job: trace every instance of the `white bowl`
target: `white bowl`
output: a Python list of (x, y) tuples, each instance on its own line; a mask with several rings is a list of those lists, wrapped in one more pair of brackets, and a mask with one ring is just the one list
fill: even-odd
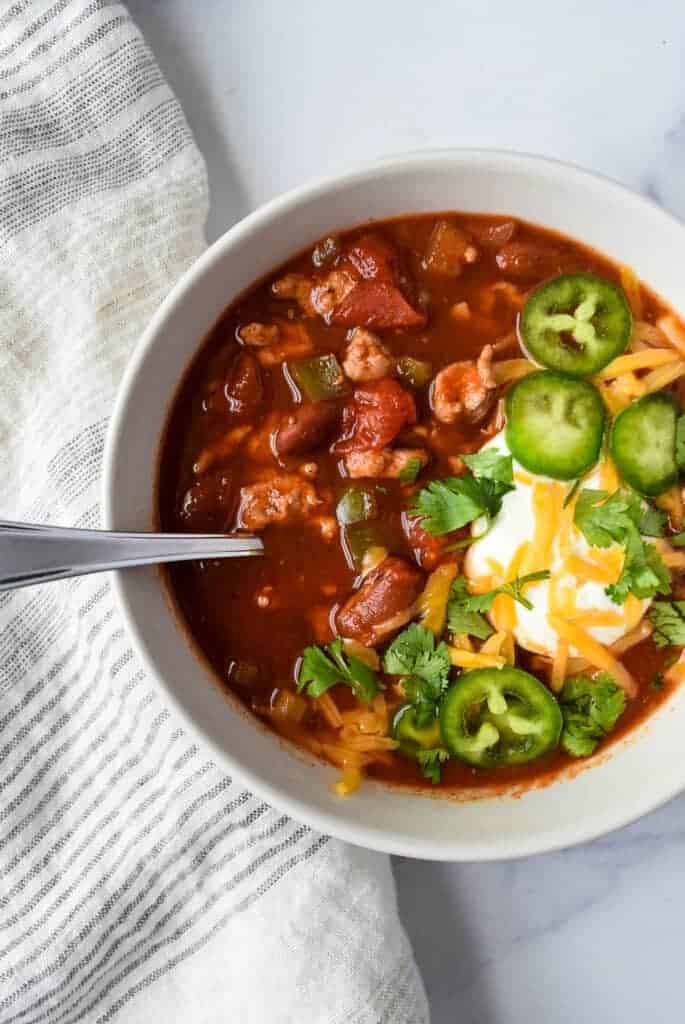
[[(685, 246), (685, 228), (654, 204), (611, 181), (561, 163), (504, 152), (458, 150), (423, 153), (387, 161), (340, 178), (314, 183), (275, 199), (232, 228), (207, 251), (175, 286), (145, 331), (128, 366), (110, 425), (105, 461), (104, 524), (109, 529), (149, 529), (153, 526), (155, 470), (159, 443), (168, 409), (184, 369), (225, 306), (251, 283), (324, 234), (374, 218), (425, 211), (457, 210), (511, 214), (558, 230), (634, 267), (641, 278), (677, 309), (685, 309), (685, 284), (681, 256)], [(120, 608), (146, 668), (187, 728), (210, 751), (218, 763), (270, 803), (319, 830), (360, 845), (405, 856), (447, 860), (488, 860), (535, 854), (587, 840), (632, 821), (685, 789), (685, 693), (682, 689), (642, 726), (591, 768), (514, 798), (513, 794), (465, 802), (429, 798), (369, 781), (351, 799), (339, 800), (328, 789), (338, 770), (310, 760), (280, 741), (226, 697), (194, 652), (173, 616), (156, 570), (133, 570), (115, 575), (115, 590)]]

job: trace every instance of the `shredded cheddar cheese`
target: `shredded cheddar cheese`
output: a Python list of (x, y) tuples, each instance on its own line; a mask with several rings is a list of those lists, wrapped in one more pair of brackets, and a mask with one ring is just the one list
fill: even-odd
[(631, 401), (630, 397), (623, 392), (620, 387), (616, 388), (616, 382), (610, 383), (602, 382), (598, 382), (600, 386), (600, 393), (609, 411), (612, 415), (616, 415), (624, 409)]
[(502, 564), (496, 559), (488, 556), (487, 561), (495, 578), (499, 579), (500, 583), (504, 581), (504, 577), (505, 573)]
[[(515, 601), (509, 595), (501, 594), (495, 598), (490, 614), (491, 621), (497, 632), (511, 633), (516, 628), (517, 620)], [(501, 574), (502, 582), (508, 582), (516, 578), (520, 573), (520, 569), (528, 548), (528, 543), (523, 543), (517, 548), (506, 572)]]
[(685, 332), (675, 317), (670, 315), (660, 317), (657, 321), (657, 326), (663, 334), (668, 342), (681, 356), (685, 356)]
[(617, 545), (604, 549), (592, 548), (588, 554), (587, 558), (595, 564), (605, 569), (611, 575), (611, 579), (607, 582), (616, 582), (621, 574), (625, 558), (625, 554), (624, 549)]
[(534, 534), (519, 569), (521, 575), (548, 569), (551, 562), (551, 550), (553, 541), (558, 529), (561, 506), (563, 499), (563, 491), (560, 484), (539, 481), (534, 484), (532, 497), (534, 522)]
[(566, 558), (564, 565), (565, 570), (576, 578), (579, 582), (595, 582), (607, 585), (616, 581), (615, 573), (611, 567), (588, 561), (576, 555), (571, 555)]
[(685, 550), (677, 550), (670, 545), (666, 539), (660, 538), (656, 538), (653, 542), (661, 557), (665, 565), (671, 568), (685, 568)]
[(633, 321), (633, 327), (631, 341), (631, 347), (633, 351), (643, 350), (646, 346), (653, 347), (669, 347), (669, 342), (661, 329), (655, 325), (643, 320), (637, 319)]
[(516, 381), (536, 370), (537, 368), (534, 363), (526, 359), (518, 358), (517, 359), (503, 360), (493, 364), (492, 369), (495, 380), (498, 385)]
[(338, 729), (342, 727), (343, 721), (341, 714), (333, 698), (329, 692), (325, 692), (316, 698), (317, 705), (328, 724), (333, 728)]
[(451, 664), (462, 669), (491, 668), (500, 668), (504, 666), (506, 662), (505, 656), (500, 655), (488, 654), (480, 652), (471, 652), (450, 646), (448, 646), (448, 650)]
[(548, 620), (560, 638), (576, 649), (592, 666), (607, 672), (615, 679), (616, 683), (624, 689), (627, 696), (634, 697), (637, 691), (636, 685), (632, 677), (611, 651), (589, 635), (575, 623), (568, 622), (557, 616), (549, 615)]
[(600, 488), (611, 494), (617, 489), (619, 484), (617, 471), (611, 458), (605, 457), (600, 464), (599, 470), (600, 476)]
[(467, 651), (473, 651), (474, 649), (471, 638), (466, 634), (460, 634), (452, 636), (452, 646), (455, 648)]
[(641, 383), (645, 394), (660, 390), (668, 386), (685, 374), (685, 360), (678, 360), (677, 362), (656, 368), (642, 378)]
[(610, 648), (613, 653), (619, 655), (641, 642), (652, 634), (653, 630), (653, 626), (648, 618), (643, 618), (631, 632), (627, 633), (612, 644)]
[(623, 614), (609, 610), (585, 609), (577, 609), (573, 614), (572, 621), (578, 625), (590, 627), (613, 626), (619, 626), (624, 624), (624, 618)]
[(665, 675), (666, 679), (680, 683), (685, 677), (685, 657), (682, 653), (677, 662), (666, 670)]
[(668, 349), (646, 349), (641, 351), (620, 356), (614, 359), (605, 367), (597, 373), (596, 380), (609, 380), (621, 377), (622, 375), (643, 369), (659, 367), (679, 359), (678, 353)]
[(331, 786), (331, 790), (338, 796), (343, 798), (350, 795), (360, 787), (362, 779), (362, 775), (360, 769), (355, 767), (349, 767), (344, 770), (341, 778)]
[(643, 604), (634, 594), (629, 593), (623, 606), (624, 618), (624, 626), (627, 633), (635, 629), (643, 616), (644, 608)]
[(429, 576), (424, 589), (418, 599), (417, 609), (422, 625), (437, 637), (441, 633), (445, 625), (447, 610), (447, 606), (451, 585), (457, 572), (457, 565), (453, 563), (442, 563)]
[(658, 507), (668, 513), (674, 526), (679, 529), (682, 527), (684, 515), (682, 492), (680, 486), (676, 484), (666, 492), (656, 498), (655, 502)]
[(553, 662), (550, 677), (550, 685), (555, 692), (559, 692), (563, 687), (566, 676), (568, 660), (568, 654), (569, 646), (567, 642), (563, 640), (559, 640), (556, 653)]
[(503, 632), (496, 632), (485, 641), (482, 645), (480, 651), (481, 654), (489, 654), (500, 655), (503, 644), (506, 639), (507, 633)]

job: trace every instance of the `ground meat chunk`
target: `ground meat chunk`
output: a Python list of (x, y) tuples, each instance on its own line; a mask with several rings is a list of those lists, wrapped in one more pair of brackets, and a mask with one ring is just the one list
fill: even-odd
[(378, 450), (350, 451), (345, 456), (344, 460), (346, 471), (351, 478), (398, 478), (405, 469), (417, 459), (422, 467), (428, 462), (428, 455), (424, 449), (415, 449), (403, 448), (395, 449), (386, 448)]
[(387, 447), (404, 427), (415, 424), (417, 418), (416, 407), (413, 397), (396, 381), (389, 377), (382, 380), (359, 386), (355, 390), (351, 400), (346, 405), (343, 418), (344, 438), (339, 447), (342, 451), (380, 449)]
[(313, 317), (317, 312), (313, 305), (311, 298), (312, 280), (298, 273), (288, 273), (282, 278), (272, 283), (271, 289), (274, 295), (282, 299), (291, 299), (297, 302), (305, 316)]
[(441, 423), (452, 424), (462, 418), (473, 423), (478, 423), (487, 415), (496, 397), (496, 383), (492, 370), (493, 346), (487, 345), (483, 349), (477, 361), (466, 361), (450, 364), (437, 374), (431, 390), (431, 406), (436, 417)]
[(310, 452), (324, 444), (332, 435), (341, 420), (341, 406), (336, 400), (305, 403), (297, 407), (285, 417), (276, 435), (275, 444), (279, 455), (299, 455)]
[(238, 331), (239, 336), (245, 344), (259, 347), (271, 345), (275, 343), (279, 340), (280, 333), (278, 325), (273, 324), (269, 325), (256, 322), (252, 322), (240, 327)]
[(354, 289), (356, 282), (353, 276), (344, 270), (333, 270), (320, 282), (314, 285), (311, 290), (311, 301), (314, 308), (324, 319), (330, 318), (334, 311), (350, 292)]
[(268, 481), (241, 487), (238, 514), (238, 525), (245, 529), (258, 531), (273, 523), (290, 523), (305, 520), (321, 504), (314, 487), (298, 476), (283, 474)]
[(366, 329), (357, 327), (348, 334), (348, 343), (343, 362), (343, 369), (348, 378), (357, 383), (372, 382), (391, 375), (394, 367), (394, 362), (389, 351), (377, 335)]
[(314, 346), (307, 327), (302, 322), (284, 321), (279, 326), (279, 336), (278, 341), (268, 346), (261, 347), (256, 350), (256, 356), (262, 366), (267, 367), (275, 366), (285, 361), (301, 358), (313, 352)]
[(352, 594), (338, 612), (336, 618), (336, 627), (342, 636), (359, 641), (366, 646), (377, 646), (396, 632), (412, 618), (416, 601), (423, 587), (424, 577), (419, 569), (401, 558), (391, 556), (386, 558), (365, 577), (359, 589)]

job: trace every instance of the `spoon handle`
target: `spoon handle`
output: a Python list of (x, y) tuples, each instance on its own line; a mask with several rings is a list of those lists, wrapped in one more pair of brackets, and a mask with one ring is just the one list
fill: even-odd
[(0, 592), (44, 582), (97, 572), (151, 564), (210, 558), (215, 559), (263, 554), (263, 542), (255, 536), (110, 532), (99, 530), (65, 528), (0, 520)]

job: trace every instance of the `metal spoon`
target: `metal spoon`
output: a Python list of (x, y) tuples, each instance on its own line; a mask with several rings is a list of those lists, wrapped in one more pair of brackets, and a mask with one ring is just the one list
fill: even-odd
[(0, 520), (0, 592), (44, 582), (97, 572), (143, 565), (210, 558), (217, 559), (258, 555), (263, 553), (263, 541), (253, 536), (112, 532), (97, 530), (65, 528)]

